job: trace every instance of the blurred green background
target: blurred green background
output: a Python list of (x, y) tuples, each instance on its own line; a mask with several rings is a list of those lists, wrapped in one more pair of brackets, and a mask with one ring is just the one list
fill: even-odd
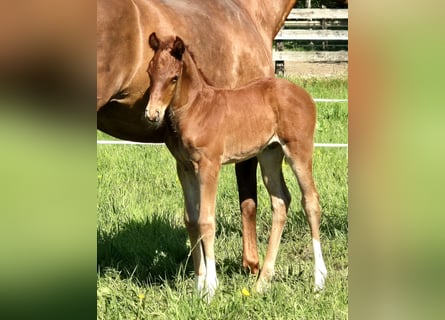
[(445, 116), (443, 83), (444, 61), (444, 36), (443, 3), (438, 1), (381, 1), (350, 2), (349, 37), (349, 90), (350, 214), (350, 315), (352, 319), (434, 319), (443, 318), (444, 306), (443, 276), (444, 264), (444, 214), (443, 203), (445, 150), (443, 146), (445, 136), (444, 125)]

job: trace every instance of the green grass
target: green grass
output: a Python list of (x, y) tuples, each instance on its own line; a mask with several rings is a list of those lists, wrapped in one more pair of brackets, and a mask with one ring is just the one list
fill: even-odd
[[(348, 228), (347, 220), (348, 194), (347, 186), (348, 166), (347, 149), (332, 149), (316, 148), (314, 154), (314, 175), (321, 198), (323, 213), (321, 229), (323, 250), (329, 274), (325, 291), (318, 295), (313, 294), (313, 261), (310, 233), (299, 201), (300, 195), (296, 181), (289, 167), (283, 163), (284, 174), (293, 198), (276, 265), (276, 274), (270, 291), (263, 295), (246, 297), (241, 294), (243, 287), (251, 290), (256, 278), (244, 272), (241, 267), (242, 243), (240, 213), (233, 165), (223, 167), (219, 183), (217, 202), (217, 237), (215, 246), (217, 269), (220, 286), (212, 303), (208, 305), (197, 298), (194, 292), (193, 271), (189, 250), (189, 243), (183, 221), (183, 201), (173, 158), (164, 146), (114, 145), (97, 145), (98, 196), (98, 262), (97, 297), (98, 319), (346, 319), (348, 300), (348, 258), (347, 254)], [(347, 143), (347, 104), (318, 104), (316, 141)], [(261, 260), (265, 254), (271, 223), (270, 203), (263, 182), (258, 182), (258, 242)], [(302, 84), (316, 98), (347, 98), (347, 80), (324, 81), (306, 80)], [(98, 132), (98, 138), (107, 139), (106, 135)], [(258, 181), (262, 180), (258, 170)]]

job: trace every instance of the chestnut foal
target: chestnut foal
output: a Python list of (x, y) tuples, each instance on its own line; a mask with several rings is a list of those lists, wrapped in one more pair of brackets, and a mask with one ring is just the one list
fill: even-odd
[(312, 154), (316, 111), (314, 101), (305, 90), (283, 79), (263, 78), (236, 89), (221, 89), (209, 86), (179, 36), (162, 43), (153, 32), (149, 38), (149, 44), (154, 51), (154, 56), (148, 66), (151, 88), (150, 98), (144, 114), (151, 123), (159, 125), (163, 120), (168, 107), (168, 120), (178, 136), (167, 139), (166, 144), (177, 161), (177, 169), (185, 200), (185, 221), (190, 239), (198, 292), (210, 301), (218, 284), (216, 274), (214, 249), (215, 227), (215, 209), (218, 178), (221, 165), (241, 161), (256, 156), (260, 163), (263, 180), (270, 196), (273, 213), (272, 228), (264, 264), (255, 286), (255, 291), (262, 292), (267, 288), (274, 274), (274, 267), (291, 197), (284, 181), (282, 170), (282, 163), (284, 154), (297, 178), (302, 194), (302, 204), (311, 229), (315, 261), (315, 291), (323, 288), (327, 273), (321, 250), (319, 228), (321, 215), (318, 195), (312, 176)]

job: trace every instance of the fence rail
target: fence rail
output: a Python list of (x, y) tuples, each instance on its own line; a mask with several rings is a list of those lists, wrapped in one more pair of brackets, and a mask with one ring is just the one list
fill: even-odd
[(344, 50), (340, 51), (331, 51), (327, 52), (321, 51), (273, 51), (273, 61), (282, 61), (305, 62), (348, 62), (348, 52)]
[(287, 18), (287, 20), (312, 19), (327, 19), (340, 20), (344, 20), (348, 19), (348, 9), (319, 9), (315, 8), (305, 9), (297, 9), (292, 9)]
[(319, 41), (326, 41), (333, 40), (348, 41), (348, 30), (326, 30), (328, 29), (322, 30), (297, 30), (283, 29), (279, 31), (275, 38), (275, 41), (280, 40), (297, 40), (306, 41), (310, 40)]

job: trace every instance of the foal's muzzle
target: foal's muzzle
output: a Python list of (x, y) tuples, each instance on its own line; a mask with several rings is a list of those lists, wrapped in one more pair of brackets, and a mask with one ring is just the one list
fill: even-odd
[(145, 110), (145, 117), (151, 122), (158, 123), (161, 121), (161, 117), (159, 109), (154, 107), (150, 107), (150, 105), (148, 105)]

